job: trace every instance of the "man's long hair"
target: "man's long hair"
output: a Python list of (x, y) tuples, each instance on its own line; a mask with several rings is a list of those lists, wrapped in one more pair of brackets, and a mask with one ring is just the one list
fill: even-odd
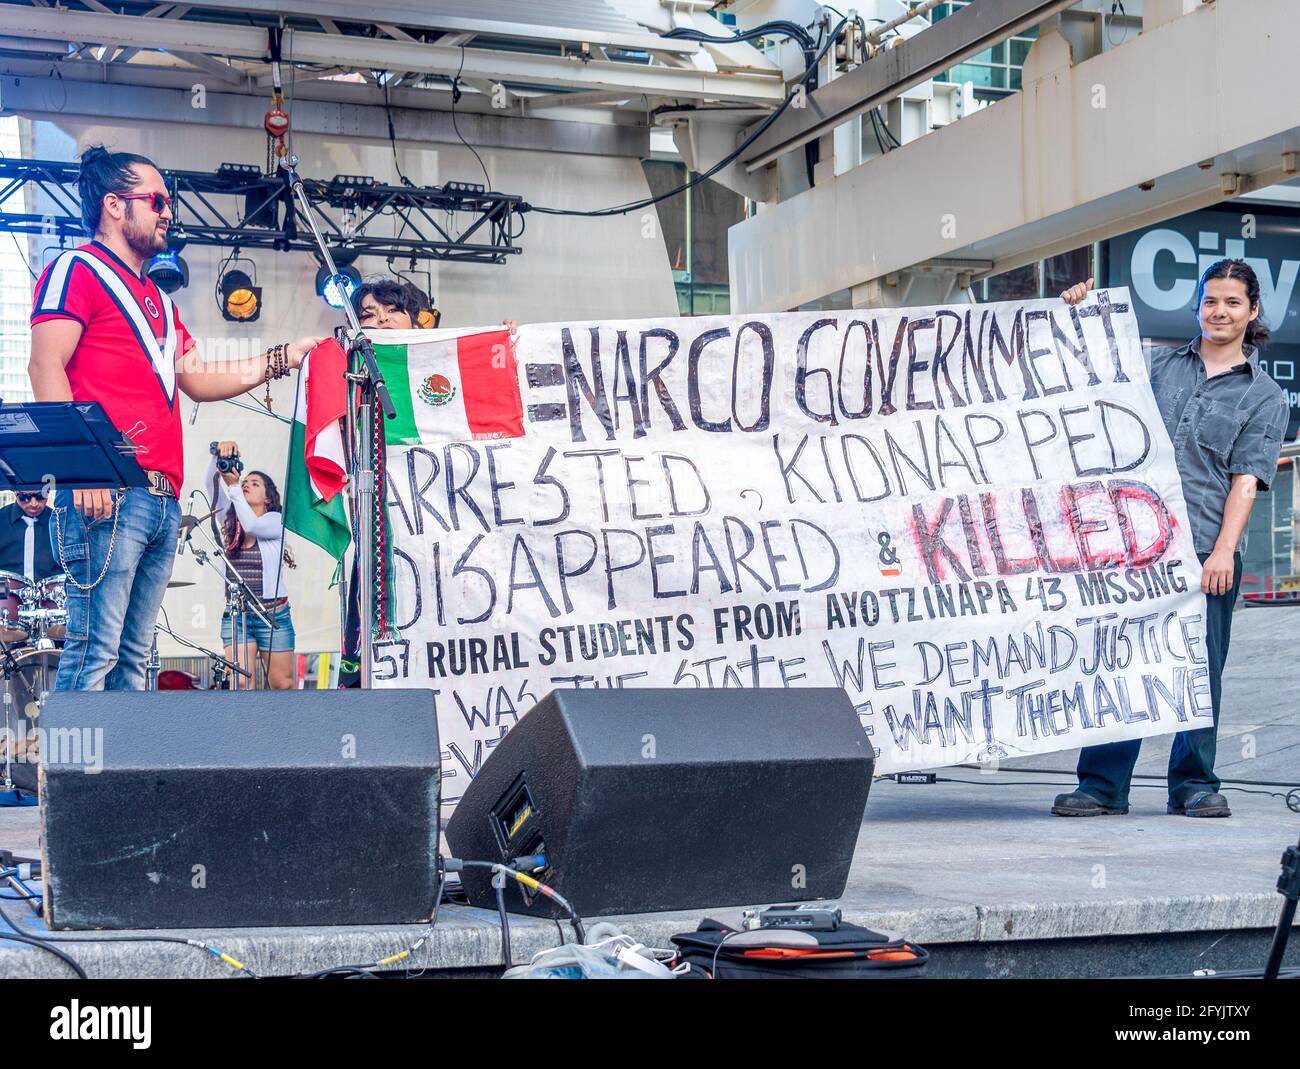
[(91, 238), (98, 232), (102, 215), (103, 197), (110, 193), (120, 194), (131, 192), (139, 183), (139, 178), (132, 168), (135, 163), (155, 167), (152, 160), (142, 155), (128, 152), (110, 152), (101, 145), (88, 147), (81, 153), (78, 187), (83, 225)]
[[(1260, 306), (1261, 292), (1258, 277), (1249, 264), (1239, 259), (1221, 259), (1208, 267), (1201, 277), (1196, 293), (1196, 308), (1199, 316), (1206, 283), (1210, 280), (1236, 279), (1244, 284), (1252, 311)], [(1262, 314), (1247, 324), (1244, 339), (1245, 343), (1261, 348), (1267, 345), (1271, 336), (1271, 329), (1263, 322)]]

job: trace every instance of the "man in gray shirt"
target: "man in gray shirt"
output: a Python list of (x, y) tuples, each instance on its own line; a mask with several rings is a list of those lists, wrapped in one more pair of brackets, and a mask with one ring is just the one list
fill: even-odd
[[(1233, 610), (1241, 580), (1246, 527), (1258, 488), (1267, 490), (1274, 475), (1290, 409), (1280, 388), (1258, 365), (1257, 350), (1268, 341), (1268, 329), (1260, 320), (1260, 288), (1254, 270), (1243, 260), (1222, 260), (1211, 265), (1201, 277), (1197, 297), (1201, 335), (1182, 347), (1158, 349), (1152, 354), (1150, 380), (1157, 404), (1173, 444), (1195, 548), (1203, 568), (1202, 589), (1206, 596), (1205, 640), (1214, 727), (1181, 732), (1174, 739), (1168, 764), (1168, 813), (1196, 817), (1226, 817), (1232, 815), (1214, 772), (1222, 674), (1228, 650)], [(1051, 812), (1060, 816), (1091, 816), (1128, 813), (1130, 783), (1142, 740), (1131, 740), (1083, 748), (1077, 765), (1078, 789), (1057, 796)], [(1071, 305), (1083, 300), (1093, 283), (1092, 278), (1061, 295)]]

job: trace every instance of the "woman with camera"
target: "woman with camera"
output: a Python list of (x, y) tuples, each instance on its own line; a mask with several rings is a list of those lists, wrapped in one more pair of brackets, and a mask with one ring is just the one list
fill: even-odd
[[(221, 629), (226, 657), (252, 671), (254, 652), (261, 657), (271, 689), (291, 689), (295, 686), (294, 655), (295, 636), (281, 566), (296, 567), (284, 542), (285, 532), (282, 517), (282, 501), (276, 483), (263, 471), (250, 471), (240, 480), (242, 465), (235, 441), (217, 442), (208, 480), (216, 482), (215, 506), (223, 544), (234, 570), (259, 599), (258, 607), (268, 623), (247, 609), (236, 622), (228, 610), (223, 614)], [(243, 639), (242, 648), (236, 649), (235, 635), (237, 630)], [(252, 677), (237, 684), (245, 688), (252, 686)]]

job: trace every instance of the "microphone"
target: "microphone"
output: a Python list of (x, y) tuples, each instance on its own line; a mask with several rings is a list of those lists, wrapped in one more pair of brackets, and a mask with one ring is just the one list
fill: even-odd
[[(182, 554), (191, 536), (193, 529), (207, 520), (217, 515), (218, 509), (214, 509), (206, 515), (196, 517), (192, 511), (181, 518), (178, 534), (177, 557)], [(199, 491), (191, 491), (189, 507), (192, 509), (193, 498)]]

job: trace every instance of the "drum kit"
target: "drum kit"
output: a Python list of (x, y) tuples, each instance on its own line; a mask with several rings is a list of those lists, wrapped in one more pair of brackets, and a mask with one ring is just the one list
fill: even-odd
[[(67, 574), (59, 574), (35, 581), (0, 569), (0, 696), (4, 705), (0, 721), (0, 795), (17, 788), (35, 794), (40, 715), (55, 681), (68, 623)], [(154, 624), (152, 645), (145, 666), (147, 690), (203, 689), (194, 675), (174, 670), (162, 671), (158, 637), (165, 634), (210, 662), (211, 689), (230, 689), (249, 686), (253, 681), (255, 664), (235, 662), (178, 634), (165, 623), (165, 614)], [(190, 542), (189, 535), (196, 529), (207, 535), (200, 524), (216, 513), (210, 511), (206, 517), (186, 516), (178, 551), (188, 545), (200, 563), (217, 569), (226, 587), (226, 610), (236, 622), (236, 649), (246, 650), (246, 612), (267, 621), (253, 592), (235, 571), (220, 542), (209, 537), (210, 548), (205, 550)], [(192, 580), (171, 580), (168, 589), (193, 586)]]
[(33, 581), (15, 573), (0, 571), (0, 685), (3, 701), (3, 722), (0, 726), (0, 786), (12, 785), (34, 792), (36, 788), (35, 744), (39, 715), (55, 679), (62, 643), (67, 628), (66, 575), (60, 574)]
[[(0, 793), (16, 788), (35, 794), (40, 714), (54, 685), (67, 627), (67, 575), (59, 574), (32, 582), (17, 574), (0, 570), (0, 699), (3, 703), (0, 719)], [(164, 632), (211, 662), (212, 689), (227, 689), (233, 678), (248, 677), (249, 673), (217, 652), (196, 645), (160, 622), (154, 626), (154, 646), (146, 666), (149, 690), (202, 689), (196, 676), (175, 670), (161, 672), (157, 651), (157, 635)], [(168, 582), (168, 589), (195, 585), (184, 580)]]

